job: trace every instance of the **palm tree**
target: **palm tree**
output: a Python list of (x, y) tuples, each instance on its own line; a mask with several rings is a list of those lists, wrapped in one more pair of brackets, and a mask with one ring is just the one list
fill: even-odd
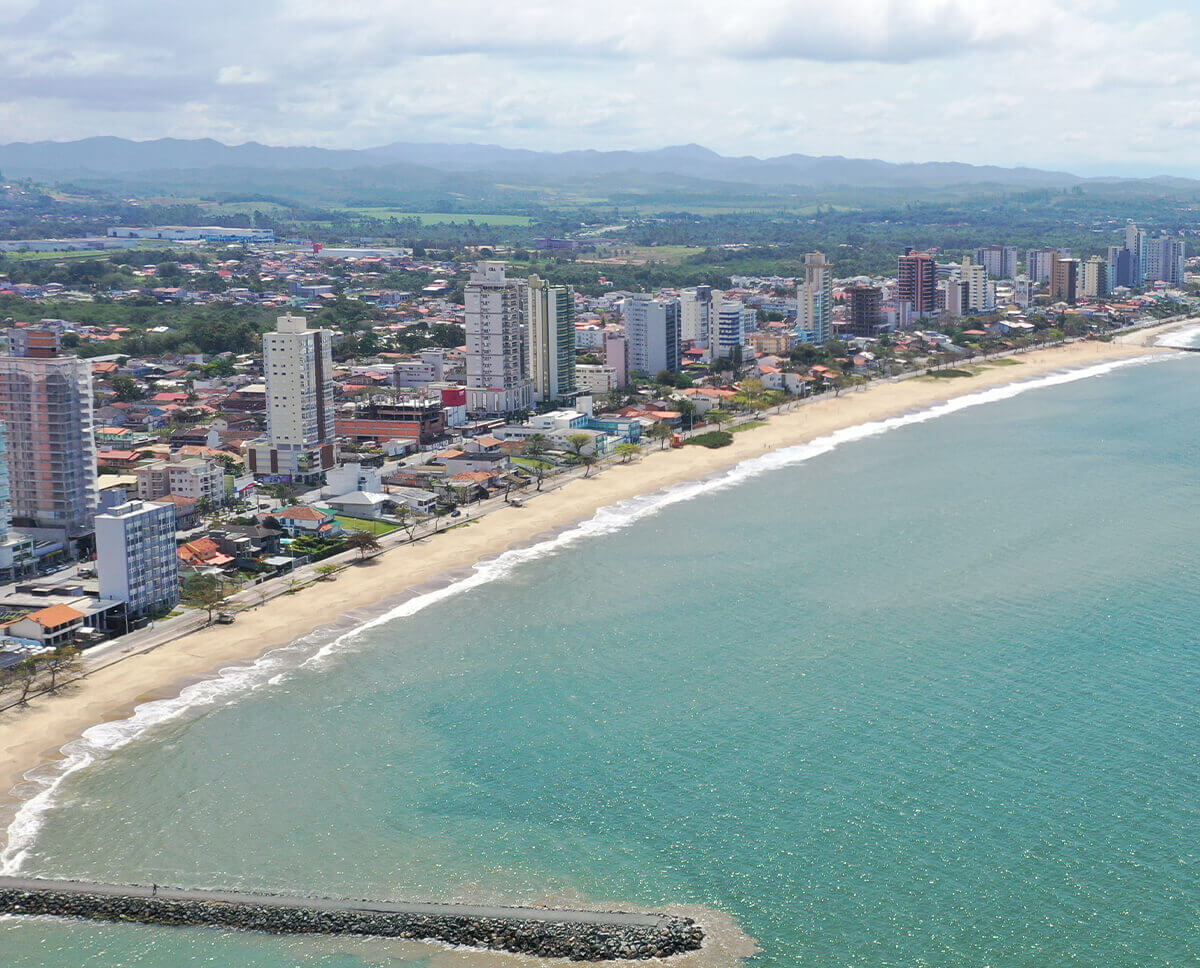
[(353, 530), (346, 535), (346, 543), (347, 547), (358, 551), (360, 555), (360, 561), (364, 560), (368, 552), (376, 552), (381, 549), (381, 545), (377, 537), (369, 531), (363, 530)]

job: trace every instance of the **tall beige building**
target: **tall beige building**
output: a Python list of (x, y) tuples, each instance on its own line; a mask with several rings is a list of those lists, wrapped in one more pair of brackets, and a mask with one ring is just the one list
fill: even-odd
[(92, 368), (88, 361), (72, 357), (0, 357), (0, 420), (7, 425), (9, 477), (13, 521), (19, 525), (63, 530), (70, 539), (90, 534), (98, 507), (97, 454), (94, 433)]
[(276, 330), (263, 336), (263, 364), (266, 388), (267, 435), (249, 444), (247, 454), (249, 468), (255, 475), (308, 480), (335, 466), (335, 434), (331, 344), (332, 334), (328, 329), (309, 330), (305, 317), (286, 315), (277, 319)]

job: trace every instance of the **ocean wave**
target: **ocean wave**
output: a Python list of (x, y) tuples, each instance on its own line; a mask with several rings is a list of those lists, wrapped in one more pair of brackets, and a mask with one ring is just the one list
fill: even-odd
[(1200, 346), (1200, 325), (1194, 325), (1179, 329), (1173, 330), (1159, 336), (1155, 341), (1155, 346), (1171, 348), (1191, 349)]
[(9, 827), (4, 850), (0, 854), (0, 874), (15, 874), (27, 857), (64, 780), (165, 723), (192, 717), (217, 704), (227, 704), (301, 670), (319, 668), (373, 628), (411, 615), (471, 589), (500, 580), (525, 563), (547, 557), (584, 540), (614, 533), (666, 508), (704, 494), (727, 489), (774, 470), (792, 466), (830, 452), (840, 446), (978, 406), (1010, 399), (1027, 392), (1101, 376), (1125, 367), (1176, 358), (1176, 353), (1133, 357), (1045, 375), (965, 395), (923, 409), (842, 429), (803, 444), (790, 446), (746, 460), (711, 477), (680, 483), (597, 510), (590, 519), (527, 547), (511, 550), (476, 564), (469, 574), (440, 588), (417, 595), (331, 638), (328, 631), (315, 633), (269, 653), (250, 664), (222, 669), (215, 677), (187, 686), (177, 697), (142, 703), (129, 718), (92, 727), (63, 748), (64, 759), (25, 777), (37, 790), (22, 803)]

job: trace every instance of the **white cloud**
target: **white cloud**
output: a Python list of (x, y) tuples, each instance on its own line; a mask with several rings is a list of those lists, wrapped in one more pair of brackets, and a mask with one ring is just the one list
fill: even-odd
[(447, 6), (404, 0), (261, 0), (257, 3), (212, 0), (181, 18), (178, 5), (129, 0), (0, 0), (0, 94), (6, 103), (2, 136), (8, 141), (115, 134), (139, 138), (169, 136), (361, 147), (396, 140), (480, 140), (526, 147), (649, 147), (694, 141), (731, 154), (844, 154), (904, 160), (942, 159), (1069, 166), (1073, 158), (1093, 162), (1098, 132), (1115, 157), (1146, 157), (1132, 145), (1161, 144), (1160, 157), (1200, 150), (1200, 70), (1195, 59), (1195, 14), (1168, 11), (1151, 17), (1127, 0), (1024, 0), (719, 0), (558, 0), (463, 0)]

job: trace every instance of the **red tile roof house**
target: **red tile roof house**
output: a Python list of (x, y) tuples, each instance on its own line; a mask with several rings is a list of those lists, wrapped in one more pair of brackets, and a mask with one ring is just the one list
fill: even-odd
[(42, 645), (56, 647), (70, 643), (86, 618), (86, 614), (66, 604), (55, 604), (31, 613), (0, 626), (5, 632), (14, 637), (38, 642)]
[(233, 563), (235, 559), (227, 554), (222, 553), (218, 544), (212, 538), (201, 538), (183, 544), (176, 550), (181, 564), (196, 569), (211, 567), (223, 568)]
[(311, 535), (321, 537), (337, 537), (343, 533), (342, 527), (335, 519), (333, 513), (307, 505), (296, 505), (282, 510), (273, 514), (285, 532), (290, 536)]

